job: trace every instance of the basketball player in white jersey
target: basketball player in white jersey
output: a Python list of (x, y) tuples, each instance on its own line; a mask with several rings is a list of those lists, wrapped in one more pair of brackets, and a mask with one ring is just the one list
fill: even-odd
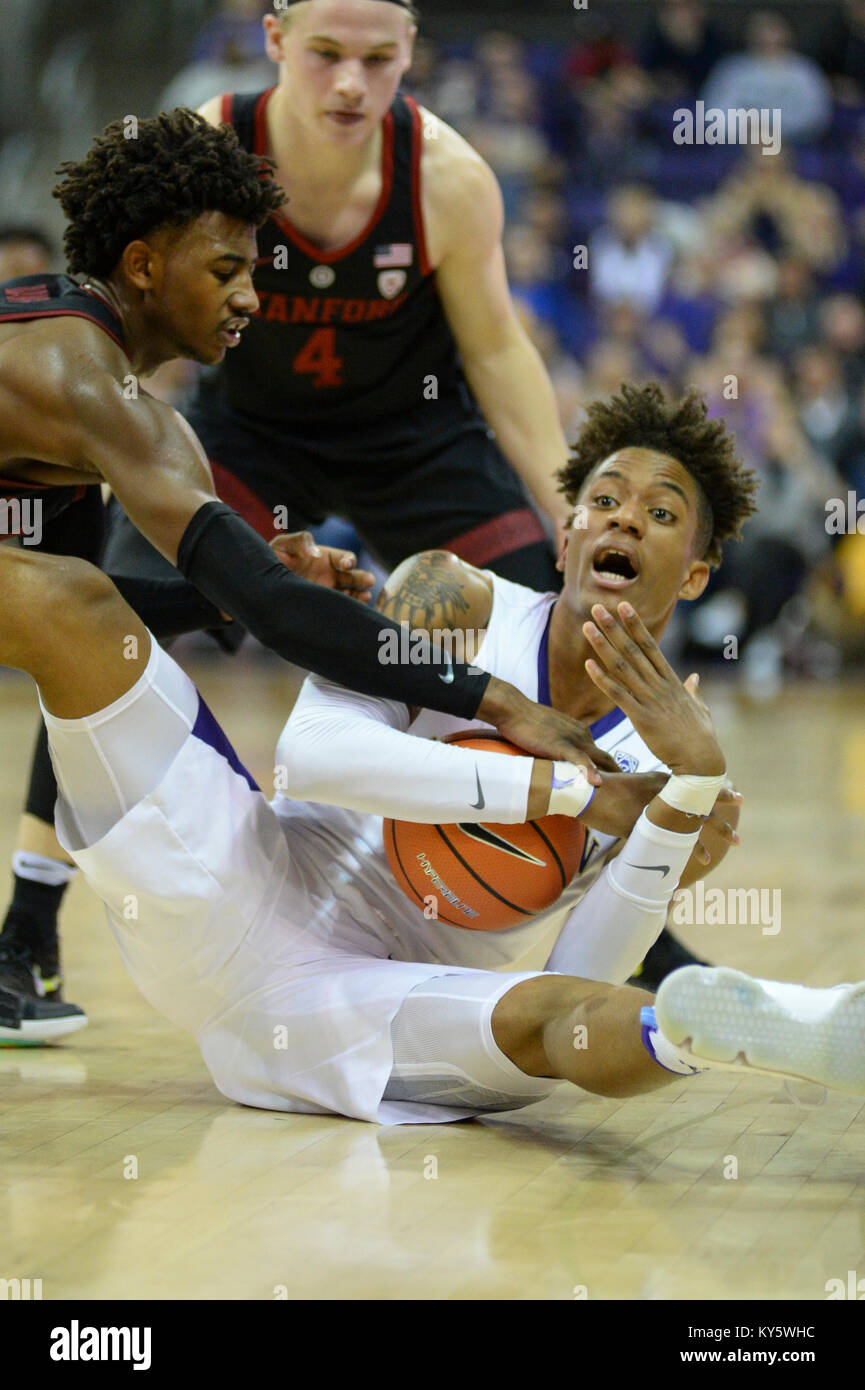
[[(721, 541), (750, 511), (751, 479), (740, 469), (724, 431), (694, 400), (668, 408), (655, 387), (594, 408), (572, 462), (568, 497), (586, 510), (586, 527), (569, 538), (565, 593), (550, 622), (550, 692), (554, 703), (571, 703), (566, 677), (576, 680), (587, 715), (623, 711), (630, 754), (642, 759), (642, 746), (673, 771), (647, 787), (639, 774), (607, 775), (593, 794), (576, 767), (443, 745), (407, 734), (409, 712), (322, 688), (309, 690), (279, 752), (288, 757), (293, 739), (308, 746), (311, 705), (329, 703), (334, 738), (347, 718), (380, 750), (374, 785), (356, 741), (334, 777), (331, 799), (364, 803), (355, 811), (268, 804), (184, 673), (158, 646), (104, 575), (81, 562), (0, 550), (0, 578), (10, 601), (0, 616), (0, 662), (28, 671), (38, 684), (60, 790), (59, 837), (105, 903), (122, 956), (140, 989), (168, 1018), (194, 1034), (218, 1088), (236, 1102), (278, 1110), (340, 1114), (383, 1123), (438, 1122), (529, 1105), (565, 1081), (598, 1093), (626, 1097), (707, 1068), (742, 1065), (777, 1076), (798, 1076), (865, 1094), (865, 984), (820, 990), (753, 979), (726, 969), (687, 967), (664, 980), (653, 1008), (644, 991), (620, 985), (657, 931), (725, 782), (725, 760), (693, 681), (683, 687), (654, 641), (678, 599), (699, 593)], [(514, 822), (553, 811), (575, 814), (626, 843), (567, 915), (544, 971), (499, 973), (472, 955), (482, 934), (465, 932), (458, 951), (436, 945), (441, 923), (416, 924), (383, 883), (368, 810), (432, 820), (472, 820), (471, 804), (485, 798), (483, 814)], [(481, 658), (532, 685), (550, 601), (495, 579)], [(569, 659), (574, 650), (585, 663), (594, 698)], [(629, 587), (613, 587), (624, 568), (617, 555), (634, 571)], [(618, 446), (593, 460), (593, 449), (619, 436)], [(629, 596), (614, 616), (601, 600)], [(420, 796), (404, 768), (424, 779)], [(459, 583), (486, 584), (468, 572)]]

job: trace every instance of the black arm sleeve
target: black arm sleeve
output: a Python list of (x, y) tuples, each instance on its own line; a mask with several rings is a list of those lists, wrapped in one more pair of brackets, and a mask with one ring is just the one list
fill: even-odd
[[(229, 613), (257, 638), (283, 658), (356, 691), (469, 719), (474, 717), (489, 682), (489, 674), (452, 661), (418, 664), (382, 659), (399, 640), (401, 627), (344, 595), (294, 576), (255, 531), (226, 504), (215, 501), (204, 504), (191, 520), (178, 547), (177, 568), (217, 607)], [(381, 634), (393, 634), (386, 643)]]

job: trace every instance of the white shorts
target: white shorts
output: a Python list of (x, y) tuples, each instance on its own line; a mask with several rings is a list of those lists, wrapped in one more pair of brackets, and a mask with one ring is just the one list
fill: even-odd
[[(108, 919), (127, 969), (146, 998), (173, 1022), (194, 1034), (218, 1089), (235, 1102), (276, 1110), (340, 1114), (379, 1123), (438, 1122), (534, 1103), (560, 1083), (524, 1074), (496, 1047), (490, 1024), (494, 1004), (516, 983), (539, 972), (505, 974), (383, 959), (381, 940), (371, 940), (369, 955), (341, 950), (332, 943), (333, 924), (316, 931), (324, 915), (294, 868), (283, 825), (240, 761), (192, 683), (155, 641), (147, 669), (131, 691), (97, 715), (67, 722), (45, 713), (58, 783), (57, 828), (60, 839), (107, 907)], [(110, 828), (91, 841), (81, 827), (94, 823), (93, 785), (111, 789)], [(150, 768), (153, 790), (142, 794)], [(100, 777), (86, 775), (90, 758)]]

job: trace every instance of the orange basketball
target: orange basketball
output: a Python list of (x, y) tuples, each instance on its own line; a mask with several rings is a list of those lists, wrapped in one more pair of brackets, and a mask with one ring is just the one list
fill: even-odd
[[(420, 911), (431, 896), (436, 899), (436, 919), (451, 925), (478, 931), (498, 931), (519, 925), (553, 904), (578, 870), (587, 833), (581, 822), (567, 815), (549, 815), (541, 819), (513, 825), (478, 823), (431, 825), (385, 819), (383, 826), (385, 854), (397, 883)], [(520, 757), (526, 754), (496, 734), (477, 735), (466, 730), (445, 740), (470, 748)]]

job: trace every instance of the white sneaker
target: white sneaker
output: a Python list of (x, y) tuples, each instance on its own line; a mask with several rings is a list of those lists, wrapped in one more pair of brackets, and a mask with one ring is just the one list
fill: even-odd
[(865, 982), (828, 990), (808, 990), (816, 1007), (822, 1002), (816, 996), (825, 996), (825, 1013), (809, 1022), (778, 1000), (757, 980), (741, 972), (722, 967), (687, 966), (675, 971), (661, 983), (654, 1004), (656, 1020), (664, 1036), (694, 1059), (730, 1070), (744, 1068), (763, 1074), (802, 1079), (853, 1094), (865, 1094)]

